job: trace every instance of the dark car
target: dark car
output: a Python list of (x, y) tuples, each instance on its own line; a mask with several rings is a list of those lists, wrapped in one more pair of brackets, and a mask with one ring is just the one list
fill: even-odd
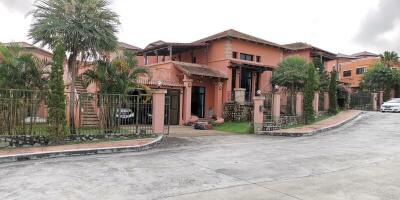
[(135, 115), (132, 111), (131, 109), (127, 108), (119, 108), (121, 109), (117, 109), (116, 115), (116, 119), (119, 124), (132, 124), (134, 121)]

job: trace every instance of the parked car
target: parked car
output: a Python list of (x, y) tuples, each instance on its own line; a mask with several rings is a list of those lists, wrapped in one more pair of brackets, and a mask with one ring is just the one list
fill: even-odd
[(133, 113), (131, 109), (127, 108), (119, 108), (121, 109), (117, 109), (116, 115), (116, 119), (119, 124), (132, 124), (134, 121), (135, 114)]
[(386, 102), (385, 102), (381, 105), (381, 109), (380, 107), (381, 112), (400, 112), (400, 98), (395, 98), (390, 100)]

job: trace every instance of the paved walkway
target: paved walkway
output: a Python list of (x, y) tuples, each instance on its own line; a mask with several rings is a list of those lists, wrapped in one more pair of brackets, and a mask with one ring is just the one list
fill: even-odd
[(6, 156), (22, 154), (42, 153), (53, 152), (65, 151), (74, 150), (92, 149), (99, 148), (106, 148), (123, 147), (130, 146), (143, 145), (149, 143), (154, 140), (156, 139), (154, 138), (145, 138), (143, 139), (126, 140), (118, 141), (96, 142), (91, 143), (79, 144), (60, 145), (54, 146), (37, 147), (19, 148), (1, 149), (0, 152), (0, 156)]
[(270, 137), (262, 135), (229, 135), (208, 137), (184, 137), (176, 138), (170, 137), (158, 148), (138, 153), (126, 153), (49, 159), (0, 164), (0, 200), (17, 200), (21, 199), (40, 200), (54, 199), (87, 200), (130, 199), (134, 200), (169, 199), (208, 200), (212, 199), (225, 200), (259, 199), (265, 200), (397, 200), (400, 196), (400, 120), (400, 114), (368, 112), (355, 120), (337, 129), (309, 137)]
[(283, 134), (286, 133), (290, 134), (294, 133), (303, 134), (309, 134), (315, 131), (330, 128), (332, 127), (348, 121), (361, 114), (362, 112), (363, 111), (353, 110), (347, 110), (341, 112), (334, 116), (324, 120), (317, 122), (313, 124), (295, 128), (276, 130), (278, 131), (272, 131), (272, 133), (279, 133)]

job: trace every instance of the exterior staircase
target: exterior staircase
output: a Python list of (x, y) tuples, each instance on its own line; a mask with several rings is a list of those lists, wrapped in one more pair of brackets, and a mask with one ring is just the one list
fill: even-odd
[(77, 93), (78, 93), (81, 105), (81, 117), (82, 125), (84, 128), (97, 127), (99, 126), (99, 119), (96, 112), (95, 111), (92, 102), (93, 101), (88, 94), (86, 89), (83, 85), (82, 79), (81, 78), (77, 78), (75, 82), (75, 86)]

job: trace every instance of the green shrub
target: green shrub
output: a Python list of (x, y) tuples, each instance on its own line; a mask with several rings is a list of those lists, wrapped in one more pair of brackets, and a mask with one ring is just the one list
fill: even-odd
[(49, 79), (49, 94), (48, 98), (49, 102), (48, 101), (49, 116), (48, 121), (49, 119), (49, 131), (51, 140), (55, 143), (59, 143), (64, 141), (67, 133), (66, 129), (65, 108), (64, 84), (63, 79), (63, 66), (65, 58), (65, 50), (59, 45), (55, 50), (53, 57), (53, 63), (52, 61), (51, 71)]
[(329, 92), (329, 111), (327, 111), (331, 114), (335, 114), (338, 112), (337, 109), (337, 74), (336, 70), (333, 70), (330, 75)]

